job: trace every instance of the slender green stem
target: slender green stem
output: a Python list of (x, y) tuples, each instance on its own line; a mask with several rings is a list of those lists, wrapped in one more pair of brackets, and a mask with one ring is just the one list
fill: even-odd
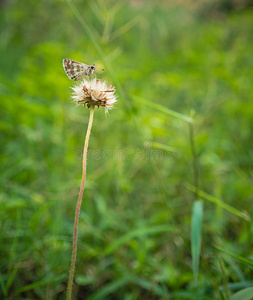
[(89, 139), (91, 131), (93, 121), (94, 111), (94, 106), (91, 106), (90, 110), (90, 114), (88, 126), (86, 134), (83, 153), (82, 170), (82, 177), (80, 190), (77, 204), (76, 209), (74, 225), (73, 243), (71, 264), (69, 277), (67, 291), (67, 300), (71, 300), (72, 290), (75, 266), (76, 262), (77, 246), (78, 224), (82, 200), (84, 187), (86, 176), (86, 168), (87, 154)]
[(198, 162), (198, 158), (195, 146), (194, 134), (194, 130), (193, 123), (189, 123), (190, 139), (190, 145), (193, 158), (192, 164), (193, 162), (194, 178), (194, 182), (196, 189), (196, 200), (199, 200), (199, 191), (198, 193), (199, 185), (199, 171)]

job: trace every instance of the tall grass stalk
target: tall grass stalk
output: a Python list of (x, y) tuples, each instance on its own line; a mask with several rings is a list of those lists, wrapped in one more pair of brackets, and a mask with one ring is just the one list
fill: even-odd
[[(199, 191), (198, 193), (199, 185), (199, 173), (198, 158), (195, 144), (194, 129), (193, 122), (189, 124), (190, 142), (190, 146), (192, 154), (192, 163), (194, 175), (194, 181), (196, 189), (195, 194), (195, 199), (198, 200), (199, 200)], [(192, 118), (193, 120), (193, 115)]]
[(73, 281), (75, 268), (77, 251), (78, 226), (79, 218), (84, 188), (85, 181), (86, 177), (86, 169), (87, 155), (89, 140), (90, 135), (93, 121), (94, 111), (94, 106), (90, 106), (90, 113), (88, 126), (86, 134), (83, 153), (82, 166), (82, 177), (79, 195), (77, 204), (76, 208), (74, 226), (73, 242), (72, 255), (70, 271), (67, 290), (67, 300), (71, 300), (72, 290)]

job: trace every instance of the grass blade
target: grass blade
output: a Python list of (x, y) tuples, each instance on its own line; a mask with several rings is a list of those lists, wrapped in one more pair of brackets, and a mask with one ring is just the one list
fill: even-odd
[(195, 201), (193, 206), (192, 215), (192, 219), (191, 226), (192, 224), (191, 231), (191, 244), (192, 260), (194, 277), (194, 281), (197, 282), (197, 281), (199, 266), (200, 251), (201, 245), (201, 234), (203, 215), (203, 203), (200, 201)]
[(193, 119), (185, 115), (174, 111), (168, 108), (156, 103), (154, 103), (139, 97), (134, 97), (136, 101), (140, 103), (145, 105), (162, 112), (174, 118), (176, 118), (184, 121), (188, 123), (193, 123)]
[(153, 141), (151, 145), (152, 147), (153, 148), (160, 149), (164, 151), (171, 152), (176, 152), (176, 148), (174, 147), (165, 145), (160, 143), (154, 142)]
[[(168, 293), (169, 295), (167, 288), (163, 289), (165, 288), (161, 287), (158, 283), (155, 284), (147, 280), (141, 278), (135, 277), (133, 278), (132, 279), (133, 283), (149, 291), (158, 296), (163, 297), (168, 297)], [(163, 298), (161, 299), (165, 299), (167, 298)]]
[(252, 300), (253, 298), (253, 287), (248, 287), (250, 288), (246, 288), (240, 291), (239, 291), (232, 296), (231, 299), (232, 300)]
[(221, 271), (221, 275), (223, 283), (223, 289), (224, 293), (223, 297), (227, 300), (231, 299), (230, 298), (230, 293), (228, 285), (228, 277), (225, 271), (224, 264), (221, 258), (219, 258), (220, 269)]
[(25, 286), (16, 290), (14, 294), (14, 296), (16, 296), (26, 291), (32, 290), (39, 287), (44, 286), (50, 283), (56, 282), (57, 281), (61, 281), (66, 278), (66, 275), (61, 275), (59, 276), (54, 278), (50, 278), (45, 280), (38, 281), (31, 284)]
[(250, 268), (253, 269), (253, 261), (251, 261), (243, 257), (238, 255), (223, 248), (217, 245), (214, 245), (214, 247), (218, 250), (223, 252), (235, 258), (242, 263), (246, 265)]
[(189, 183), (186, 183), (185, 186), (187, 189), (195, 193), (198, 191), (198, 195), (202, 198), (207, 200), (219, 206), (233, 214), (236, 215), (241, 218), (245, 219), (246, 221), (250, 221), (250, 216), (245, 212), (240, 211), (229, 205), (225, 203), (219, 199), (213, 196), (208, 194), (203, 191), (198, 189)]
[(134, 238), (151, 234), (156, 234), (158, 233), (172, 231), (173, 229), (173, 227), (168, 225), (158, 225), (160, 226), (156, 226), (149, 228), (148, 227), (136, 229), (132, 231), (131, 231), (119, 238), (113, 243), (108, 246), (105, 251), (106, 256), (107, 255), (111, 253), (122, 245), (127, 243), (129, 241)]
[(89, 300), (93, 300), (106, 299), (107, 296), (113, 293), (114, 293), (122, 287), (123, 287), (128, 284), (131, 280), (129, 276), (128, 276), (115, 280), (101, 288), (87, 299)]
[(139, 14), (133, 18), (128, 22), (113, 32), (110, 37), (110, 41), (112, 41), (119, 37), (120, 36), (125, 33), (129, 30), (139, 22), (140, 22), (141, 18), (142, 18), (142, 14)]

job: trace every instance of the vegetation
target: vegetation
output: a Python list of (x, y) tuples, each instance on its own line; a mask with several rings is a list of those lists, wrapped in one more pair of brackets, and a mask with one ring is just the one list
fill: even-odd
[(81, 179), (81, 153), (89, 115), (88, 109), (70, 102), (71, 82), (63, 71), (62, 59), (66, 57), (103, 68), (105, 72), (97, 72), (97, 76), (116, 86), (119, 102), (106, 118), (103, 109), (96, 109), (88, 154), (87, 177), (79, 223), (78, 251), (72, 299), (121, 299), (125, 300), (146, 299), (253, 299), (252, 222), (250, 218), (252, 211), (253, 121), (252, 52), (253, 12), (247, 1), (236, 2), (220, 1), (221, 5), (187, 1), (183, 6), (169, 1), (126, 1), (100, 0), (32, 1), (2, 1), (0, 13), (0, 62), (1, 130), (0, 259), (0, 299), (65, 299), (71, 255), (74, 213)]

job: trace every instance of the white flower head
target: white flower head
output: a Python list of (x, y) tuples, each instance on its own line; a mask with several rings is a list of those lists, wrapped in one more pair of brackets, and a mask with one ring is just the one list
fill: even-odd
[(106, 82), (105, 81), (101, 81), (98, 79), (94, 79), (90, 81), (88, 80), (84, 80), (79, 84), (71, 88), (73, 89), (72, 98), (77, 104), (85, 104), (83, 105), (89, 108), (92, 106), (97, 106), (98, 108), (101, 106), (105, 107), (105, 111), (107, 114), (108, 110), (112, 109), (114, 105), (117, 101), (115, 93), (115, 90), (113, 86), (107, 86)]

